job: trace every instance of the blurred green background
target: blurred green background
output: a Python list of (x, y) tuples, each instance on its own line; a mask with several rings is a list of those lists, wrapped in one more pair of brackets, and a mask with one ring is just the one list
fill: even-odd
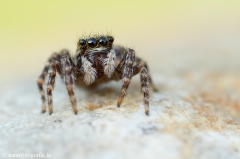
[(115, 43), (134, 48), (139, 56), (147, 60), (150, 66), (151, 72), (174, 73), (188, 71), (202, 70), (225, 71), (238, 71), (240, 68), (240, 0), (203, 0), (199, 1), (187, 0), (139, 0), (133, 1), (125, 0), (117, 1), (105, 0), (99, 1), (87, 0), (70, 0), (66, 1), (58, 0), (18, 0), (8, 1), (0, 0), (0, 57), (1, 61), (0, 70), (1, 85), (23, 79), (28, 78), (36, 80), (42, 69), (46, 60), (53, 51), (58, 51), (63, 48), (68, 48), (74, 53), (77, 40), (83, 33), (102, 33), (111, 32), (115, 38)]

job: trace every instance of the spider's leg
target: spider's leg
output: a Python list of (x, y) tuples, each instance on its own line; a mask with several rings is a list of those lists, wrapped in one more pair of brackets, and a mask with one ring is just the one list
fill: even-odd
[(53, 104), (52, 92), (54, 88), (56, 73), (57, 70), (60, 70), (60, 66), (58, 62), (54, 61), (50, 64), (48, 74), (49, 72), (49, 77), (47, 83), (47, 95), (48, 101), (49, 113), (50, 115), (53, 113), (53, 109), (52, 102)]
[(124, 60), (123, 67), (123, 71), (122, 75), (123, 83), (121, 90), (121, 93), (118, 99), (117, 107), (118, 106), (119, 108), (121, 104), (125, 95), (126, 95), (126, 92), (130, 83), (131, 79), (133, 75), (133, 66), (132, 68), (135, 58), (135, 54), (134, 50), (130, 49), (128, 49), (128, 50), (125, 54), (127, 55), (122, 58), (126, 58)]
[[(147, 63), (140, 58), (138, 57), (136, 57), (136, 63), (141, 65), (146, 68), (146, 69), (149, 73), (149, 69)], [(154, 84), (150, 75), (148, 73), (148, 76), (149, 84), (154, 92), (157, 92), (158, 90)]]
[(122, 68), (123, 70), (124, 61), (125, 63), (127, 53), (125, 53), (119, 63), (115, 70), (116, 71), (119, 73), (121, 73)]
[(61, 63), (64, 76), (64, 80), (66, 85), (72, 106), (74, 113), (77, 114), (77, 104), (76, 99), (74, 95), (74, 91), (73, 88), (74, 90), (73, 84), (74, 86), (74, 75), (73, 73), (75, 70), (76, 69), (74, 64), (70, 57), (71, 56), (67, 53), (68, 54), (63, 55), (61, 59)]
[(50, 57), (45, 65), (45, 66), (40, 76), (39, 77), (37, 82), (39, 90), (41, 95), (42, 103), (42, 111), (40, 112), (45, 113), (46, 111), (46, 106), (45, 102), (46, 102), (45, 94), (43, 89), (43, 85), (45, 81), (45, 79), (48, 73), (49, 67), (51, 63), (51, 62), (55, 60), (59, 62), (60, 56), (59, 54), (55, 53), (54, 54), (53, 53), (51, 57)]
[(140, 72), (141, 89), (141, 91), (142, 91), (144, 95), (144, 99), (145, 113), (147, 115), (149, 115), (149, 98), (148, 83), (148, 73), (146, 68), (139, 64), (138, 64), (134, 66), (133, 69), (133, 76), (139, 73)]

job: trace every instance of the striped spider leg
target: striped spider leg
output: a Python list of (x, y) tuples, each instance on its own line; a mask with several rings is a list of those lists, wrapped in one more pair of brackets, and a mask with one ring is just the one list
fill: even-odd
[[(126, 52), (118, 66), (116, 70), (118, 73), (122, 75), (123, 84), (122, 87), (120, 96), (119, 96), (117, 105), (119, 108), (123, 100), (129, 85), (132, 77), (139, 73), (140, 73), (141, 89), (144, 95), (144, 99), (145, 113), (147, 115), (149, 115), (149, 100), (148, 81), (148, 73), (146, 68), (140, 64), (133, 65), (135, 61), (135, 51), (131, 49), (126, 49)], [(154, 91), (156, 91), (156, 87), (155, 87), (152, 82), (152, 87)]]
[(53, 92), (55, 82), (56, 74), (57, 73), (61, 76), (65, 83), (70, 99), (74, 113), (77, 114), (77, 107), (76, 98), (75, 98), (73, 89), (74, 87), (74, 78), (73, 73), (77, 71), (76, 67), (71, 58), (68, 50), (62, 50), (59, 54), (55, 53), (51, 56), (43, 70), (43, 71), (38, 80), (38, 85), (42, 99), (42, 113), (46, 113), (46, 106), (45, 101), (46, 101), (44, 92), (43, 87), (44, 82), (48, 72), (47, 89), (47, 100), (50, 116), (53, 112), (53, 103), (52, 90)]

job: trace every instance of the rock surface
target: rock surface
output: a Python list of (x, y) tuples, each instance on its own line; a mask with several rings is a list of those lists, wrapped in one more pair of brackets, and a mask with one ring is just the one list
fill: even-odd
[(158, 93), (150, 92), (150, 117), (145, 116), (142, 102), (143, 96), (140, 92), (140, 88), (139, 77), (135, 77), (132, 82), (121, 108), (116, 107), (117, 98), (120, 91), (121, 83), (112, 83), (90, 90), (76, 89), (76, 94), (79, 112), (77, 116), (73, 114), (67, 93), (63, 83), (58, 80), (53, 94), (54, 104), (54, 113), (50, 116), (47, 114), (40, 114), (41, 103), (39, 94), (35, 81), (26, 81), (2, 91), (0, 98), (1, 113), (0, 118), (0, 153), (10, 154), (33, 153), (50, 154), (52, 158), (110, 158), (151, 158), (186, 159), (191, 158), (198, 159), (213, 158), (223, 159), (227, 158), (236, 159), (240, 159), (240, 76), (233, 73), (197, 73), (190, 72), (172, 76), (154, 73), (153, 77), (154, 81), (160, 91)]

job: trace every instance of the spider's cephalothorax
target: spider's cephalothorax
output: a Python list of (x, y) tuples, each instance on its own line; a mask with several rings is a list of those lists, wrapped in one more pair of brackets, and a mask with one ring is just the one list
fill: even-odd
[(52, 102), (52, 92), (54, 88), (55, 79), (56, 73), (60, 74), (66, 85), (67, 89), (73, 109), (74, 113), (77, 114), (77, 108), (76, 99), (74, 95), (73, 86), (74, 84), (78, 86), (94, 85), (106, 82), (113, 80), (121, 80), (122, 78), (123, 83), (120, 95), (118, 101), (117, 106), (120, 107), (129, 85), (132, 77), (139, 73), (140, 73), (141, 89), (144, 95), (145, 112), (147, 116), (149, 113), (149, 104), (148, 81), (154, 91), (158, 91), (157, 90), (153, 83), (151, 78), (148, 74), (148, 68), (146, 62), (135, 56), (135, 51), (131, 49), (113, 45), (114, 39), (112, 36), (99, 36), (92, 36), (80, 38), (77, 44), (76, 56), (70, 57), (69, 51), (65, 49), (57, 53), (53, 53), (49, 59), (42, 72), (38, 80), (38, 86), (41, 94), (42, 100), (42, 113), (46, 112), (45, 95), (43, 88), (44, 81), (48, 73), (49, 77), (47, 83), (47, 92), (49, 112), (51, 115), (53, 111)]
[(80, 68), (83, 73), (84, 81), (87, 85), (88, 85), (92, 84), (95, 80), (103, 75), (103, 72), (107, 77), (111, 78), (115, 69), (115, 56), (116, 58), (115, 52), (112, 46), (114, 39), (112, 36), (96, 36), (94, 37), (90, 37), (86, 38), (86, 37), (80, 39), (78, 43), (76, 59), (77, 61), (77, 67)]

